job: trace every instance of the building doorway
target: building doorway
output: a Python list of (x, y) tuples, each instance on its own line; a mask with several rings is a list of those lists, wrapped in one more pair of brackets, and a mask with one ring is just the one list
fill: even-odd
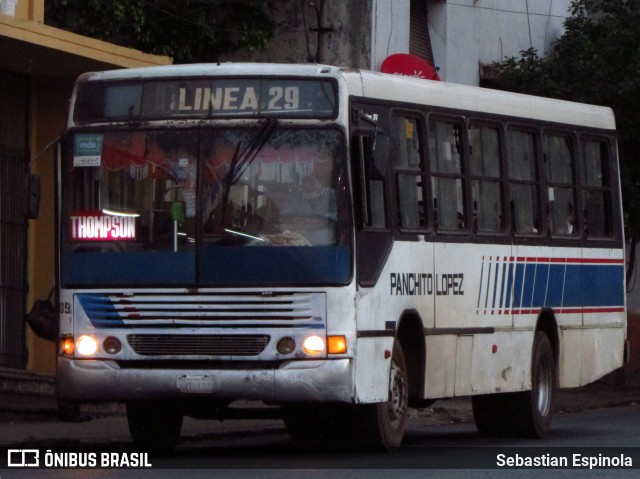
[(24, 213), (25, 197), (25, 179), (28, 168), (29, 155), (28, 150), (28, 78), (8, 72), (0, 71), (0, 149), (0, 367), (24, 368), (27, 362), (26, 329), (24, 318), (27, 287), (26, 272), (27, 250), (27, 220)]

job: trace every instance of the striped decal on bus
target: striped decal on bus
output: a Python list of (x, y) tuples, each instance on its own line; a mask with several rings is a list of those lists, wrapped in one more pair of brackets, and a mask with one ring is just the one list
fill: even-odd
[(489, 256), (482, 259), (480, 286), (477, 303), (477, 314), (486, 315), (513, 315), (536, 314), (543, 308), (552, 308), (556, 313), (579, 314), (610, 313), (624, 312), (624, 259), (603, 258), (563, 258), (541, 257)]

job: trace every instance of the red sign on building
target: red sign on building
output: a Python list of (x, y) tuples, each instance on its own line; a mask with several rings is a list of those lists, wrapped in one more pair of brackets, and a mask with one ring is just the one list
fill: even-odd
[(408, 54), (395, 54), (386, 58), (383, 62), (381, 68), (380, 72), (431, 80), (440, 80), (436, 68), (427, 61), (414, 55)]

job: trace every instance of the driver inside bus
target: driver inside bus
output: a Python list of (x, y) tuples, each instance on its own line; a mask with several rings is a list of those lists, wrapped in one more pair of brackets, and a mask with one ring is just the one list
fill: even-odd
[(315, 175), (310, 175), (302, 178), (302, 196), (308, 207), (313, 213), (324, 216), (333, 221), (337, 221), (337, 214), (335, 193), (332, 189), (322, 185)]
[[(272, 198), (277, 208), (277, 218), (272, 221), (282, 231), (286, 231), (302, 235), (311, 245), (330, 245), (335, 242), (337, 213), (335, 191), (324, 185), (314, 174), (302, 178), (299, 189), (290, 190), (282, 197)], [(259, 210), (259, 214), (264, 213)]]

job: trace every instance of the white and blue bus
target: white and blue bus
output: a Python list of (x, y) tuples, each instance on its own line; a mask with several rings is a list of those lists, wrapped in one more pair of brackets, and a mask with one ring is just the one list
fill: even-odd
[(278, 411), (294, 439), (395, 448), (401, 443), (409, 408), (425, 406), (437, 399), (471, 395), (476, 423), (481, 435), (539, 437), (549, 430), (555, 389), (583, 386), (622, 366), (627, 352), (622, 214), (614, 116), (607, 108), (378, 73), (314, 65), (222, 64), (156, 67), (84, 74), (76, 83), (58, 165), (58, 272), (60, 319), (57, 389), (59, 400), (73, 402), (125, 401), (130, 431), (139, 447), (172, 448), (178, 441), (183, 417), (218, 418), (234, 414), (234, 400), (257, 400)]

